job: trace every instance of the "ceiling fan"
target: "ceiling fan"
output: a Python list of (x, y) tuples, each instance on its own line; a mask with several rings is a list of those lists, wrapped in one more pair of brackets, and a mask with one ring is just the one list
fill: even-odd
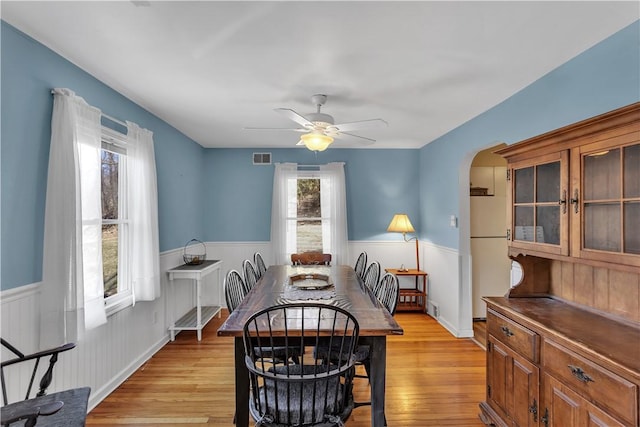
[(376, 141), (370, 138), (352, 134), (350, 131), (367, 128), (376, 128), (387, 126), (387, 122), (381, 119), (373, 119), (339, 124), (335, 124), (334, 118), (330, 115), (321, 112), (321, 107), (326, 103), (327, 95), (320, 94), (316, 94), (311, 97), (312, 103), (317, 106), (317, 111), (304, 116), (291, 109), (285, 108), (276, 108), (274, 110), (302, 126), (298, 128), (259, 128), (247, 127), (246, 130), (278, 130), (304, 132), (297, 145), (305, 145), (310, 151), (324, 151), (335, 139), (348, 139), (363, 144), (371, 144)]

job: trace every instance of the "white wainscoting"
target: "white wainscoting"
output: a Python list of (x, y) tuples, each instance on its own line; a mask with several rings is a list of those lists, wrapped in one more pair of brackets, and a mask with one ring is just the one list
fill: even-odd
[[(166, 274), (162, 274), (162, 297), (152, 302), (138, 302), (135, 306), (126, 308), (110, 316), (106, 324), (87, 332), (83, 340), (77, 343), (76, 348), (61, 355), (54, 371), (54, 378), (48, 392), (83, 386), (90, 386), (92, 390), (89, 403), (90, 408), (94, 407), (169, 341), (168, 327), (173, 318), (167, 314), (167, 307), (173, 308), (173, 301), (167, 301), (168, 281)], [(2, 336), (24, 353), (30, 353), (38, 350), (39, 328), (39, 291), (41, 284), (37, 283), (1, 292), (1, 326)], [(31, 367), (15, 368), (7, 372), (7, 387), (10, 401), (22, 400), (25, 394)], [(162, 272), (182, 263), (182, 250), (164, 252), (159, 259)], [(43, 360), (38, 370), (44, 372), (48, 364), (48, 360)], [(3, 350), (2, 356), (3, 360), (10, 358), (10, 353)], [(179, 295), (178, 303), (190, 296)], [(37, 392), (37, 384), (35, 384), (33, 393)]]
[[(107, 324), (88, 332), (76, 348), (60, 356), (49, 392), (89, 385), (92, 389), (89, 405), (90, 410), (106, 397), (169, 341), (168, 327), (194, 304), (194, 287), (187, 281), (175, 281), (172, 288), (165, 273), (168, 269), (182, 264), (182, 248), (162, 253), (160, 257), (162, 276), (162, 297), (152, 302), (140, 302), (109, 317)], [(436, 301), (440, 310), (438, 319), (454, 336), (464, 336), (459, 323), (459, 264), (457, 251), (420, 241), (421, 267), (428, 272), (429, 301)], [(38, 350), (39, 324), (39, 282), (19, 288), (3, 291), (0, 295), (2, 337), (8, 340), (25, 353)], [(415, 244), (401, 241), (352, 241), (349, 245), (352, 266), (360, 252), (367, 251), (369, 261), (378, 260), (383, 268), (396, 268), (403, 264), (408, 267), (415, 267)], [(268, 265), (274, 261), (269, 242), (208, 242), (207, 246), (207, 259), (219, 259), (223, 261), (222, 276), (230, 269), (240, 270), (243, 259), (252, 259), (254, 252), (260, 251)], [(7, 382), (10, 402), (22, 399), (28, 382), (29, 368), (7, 371)], [(206, 278), (204, 287), (215, 290), (213, 297), (218, 295), (217, 290), (222, 289), (223, 283), (218, 283), (214, 274)], [(2, 360), (12, 357), (3, 351)], [(43, 360), (41, 371), (48, 365)], [(195, 338), (195, 332), (183, 331), (191, 335)]]
[[(428, 304), (428, 313), (433, 317), (456, 337), (472, 337), (473, 333), (470, 303), (470, 289), (463, 289), (463, 266), (458, 250), (440, 246), (427, 242), (421, 242), (421, 264), (429, 275)], [(437, 316), (433, 310), (434, 306), (438, 307)]]

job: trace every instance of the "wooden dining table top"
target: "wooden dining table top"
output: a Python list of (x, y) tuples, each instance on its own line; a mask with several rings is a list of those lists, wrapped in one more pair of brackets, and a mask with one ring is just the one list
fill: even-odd
[[(245, 297), (242, 302), (229, 316), (217, 332), (219, 336), (229, 336), (238, 337), (242, 335), (244, 325), (251, 315), (263, 309), (274, 306), (300, 302), (317, 303), (340, 307), (352, 313), (360, 325), (360, 336), (372, 336), (403, 335), (403, 330), (393, 317), (371, 292), (352, 267), (347, 265), (329, 266), (306, 266), (274, 265), (269, 267), (260, 280)], [(301, 295), (300, 291), (293, 286), (290, 275), (313, 274), (329, 275), (332, 285), (325, 290), (331, 294), (330, 298), (316, 299), (294, 300), (288, 299), (288, 291), (295, 290), (295, 295)], [(307, 291), (316, 295), (319, 291)]]

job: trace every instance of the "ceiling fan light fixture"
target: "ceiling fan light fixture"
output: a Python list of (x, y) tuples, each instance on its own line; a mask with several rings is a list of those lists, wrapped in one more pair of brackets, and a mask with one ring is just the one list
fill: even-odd
[(335, 140), (330, 136), (319, 133), (311, 133), (304, 134), (300, 137), (302, 142), (306, 147), (308, 149), (312, 151), (322, 151), (326, 150), (331, 143)]

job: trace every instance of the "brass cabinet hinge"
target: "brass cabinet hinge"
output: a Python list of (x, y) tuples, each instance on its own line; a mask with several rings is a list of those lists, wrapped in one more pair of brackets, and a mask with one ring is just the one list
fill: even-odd
[(510, 181), (511, 179), (511, 169), (507, 169), (506, 178), (507, 181)]

